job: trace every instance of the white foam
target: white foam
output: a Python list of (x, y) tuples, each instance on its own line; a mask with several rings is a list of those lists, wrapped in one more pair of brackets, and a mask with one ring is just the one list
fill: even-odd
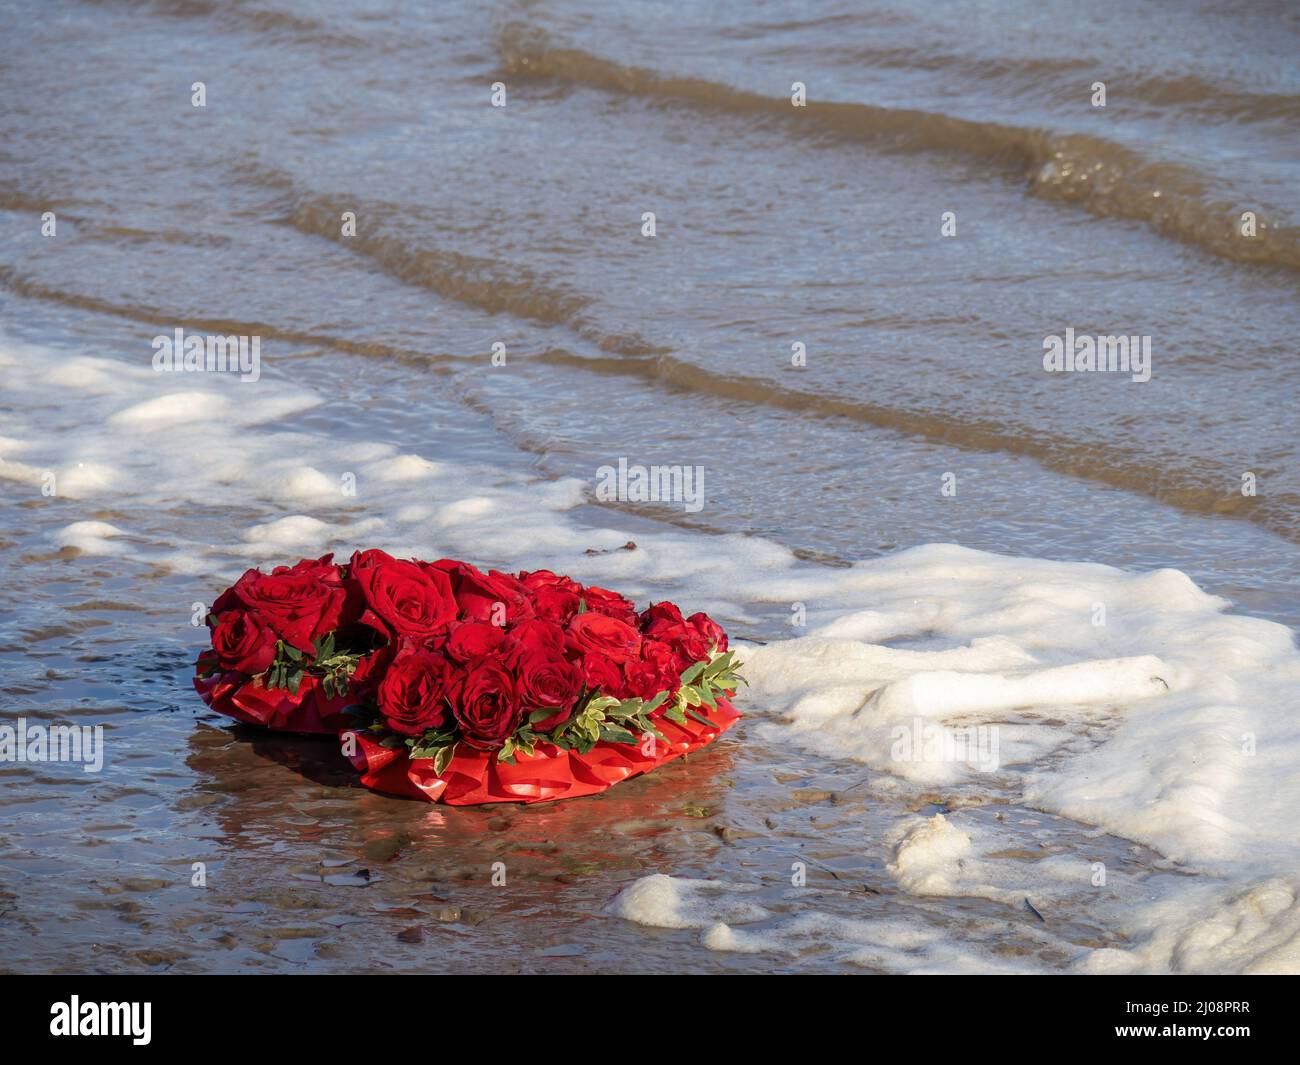
[[(722, 918), (728, 905), (745, 905), (727, 893), (753, 890), (752, 886), (730, 885), (654, 874), (636, 881), (621, 893), (611, 906), (612, 913), (640, 924), (673, 929), (703, 929), (698, 942), (711, 951), (798, 958), (804, 956), (881, 971), (909, 973), (1034, 972), (1041, 967), (1028, 962), (1005, 962), (954, 943), (949, 932), (902, 919), (860, 920), (838, 917), (806, 909), (792, 916), (776, 915), (750, 903), (737, 917)], [(982, 936), (993, 938), (1006, 932), (1007, 922), (980, 920), (971, 922)], [(764, 928), (734, 928), (735, 923), (765, 922)]]
[(1150, 905), (1147, 915), (1151, 930), (1147, 941), (1137, 950), (1101, 949), (1080, 958), (1077, 969), (1089, 973), (1126, 973), (1163, 969), (1184, 972), (1230, 972), (1250, 975), (1293, 974), (1300, 970), (1300, 905), (1297, 901), (1298, 887), (1296, 877), (1266, 878), (1244, 889), (1224, 891), (1222, 885), (1195, 885), (1180, 893), (1166, 895)]
[(62, 546), (75, 548), (83, 553), (97, 555), (121, 555), (127, 553), (121, 544), (113, 542), (114, 538), (123, 536), (122, 530), (108, 523), (97, 521), (83, 521), (73, 523), (60, 530), (55, 536), (55, 541)]
[(896, 848), (894, 860), (887, 868), (903, 890), (920, 895), (954, 895), (959, 893), (957, 886), (961, 863), (968, 857), (971, 849), (971, 838), (939, 814), (909, 827)]
[[(950, 727), (997, 726), (1020, 758), (1037, 766), (1027, 779), (1024, 795), (1036, 805), (1145, 841), (1178, 860), (1243, 859), (1264, 845), (1300, 855), (1300, 838), (1286, 813), (1300, 802), (1300, 719), (1281, 708), (1294, 706), (1300, 660), (1286, 627), (1223, 613), (1226, 603), (1195, 588), (1184, 575), (1168, 571), (1138, 576), (1100, 566), (1006, 558), (934, 544), (855, 567), (834, 594), (837, 601), (871, 598), (875, 629), (907, 632), (906, 623), (924, 616), (926, 649), (891, 648), (816, 635), (743, 650), (753, 694), (785, 710), (793, 739), (827, 754), (851, 757), (902, 776), (953, 783), (972, 778), (971, 766), (958, 762), (900, 760), (892, 748), (898, 729), (918, 719)], [(1097, 741), (1066, 760), (1047, 760), (1091, 731)], [(842, 618), (830, 618), (824, 628), (843, 632)], [(1099, 605), (1106, 610), (1104, 625), (1092, 623)], [(895, 603), (897, 625), (883, 625)]]
[(445, 467), (416, 455), (404, 455), (390, 461), (381, 461), (370, 464), (367, 468), (368, 475), (384, 481), (412, 481), (431, 477), (445, 471)]
[(111, 424), (125, 427), (160, 428), (227, 416), (232, 402), (226, 397), (210, 391), (185, 391), (169, 393), (128, 407), (113, 414), (110, 419)]
[(645, 926), (674, 929), (707, 928), (721, 921), (736, 923), (761, 920), (768, 916), (765, 909), (736, 896), (752, 888), (744, 886), (713, 881), (676, 878), (661, 874), (654, 874), (640, 879), (620, 893), (611, 905), (611, 912), (615, 915)]

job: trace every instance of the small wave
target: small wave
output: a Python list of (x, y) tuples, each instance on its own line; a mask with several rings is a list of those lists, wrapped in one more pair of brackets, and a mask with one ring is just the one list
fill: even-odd
[(343, 48), (354, 48), (365, 44), (361, 39), (341, 32), (315, 19), (261, 6), (252, 6), (236, 0), (130, 0), (90, 0), (108, 6), (126, 6), (139, 13), (184, 18), (209, 18), (237, 29), (247, 29), (262, 34), (279, 35), (299, 42)]
[(1102, 448), (1081, 448), (1077, 437), (1013, 429), (1002, 422), (895, 407), (786, 388), (771, 380), (726, 373), (717, 373), (668, 355), (636, 359), (587, 357), (559, 348), (548, 349), (536, 357), (545, 363), (599, 373), (635, 376), (666, 387), (733, 401), (793, 411), (813, 417), (842, 417), (962, 449), (1023, 455), (1056, 472), (1144, 495), (1189, 513), (1222, 515), (1252, 520), (1290, 541), (1300, 543), (1300, 499), (1284, 493), (1265, 498), (1248, 499), (1226, 492), (1211, 472), (1166, 466), (1154, 477), (1150, 465), (1130, 465), (1125, 455)]
[[(911, 73), (922, 71), (956, 79), (965, 84), (992, 86), (1000, 98), (1022, 99), (1030, 104), (1077, 91), (1076, 87), (1062, 90), (1062, 74), (1076, 71), (1082, 77), (1095, 69), (1095, 61), (1086, 57), (1023, 55), (968, 55), (938, 49), (929, 41), (925, 47), (872, 47), (854, 43), (842, 42), (764, 50), (763, 57), (790, 61), (828, 63), (848, 69), (890, 69)], [(1300, 113), (1300, 97), (1290, 93), (1257, 91), (1214, 82), (1192, 72), (1175, 77), (1126, 75), (1124, 82), (1124, 100), (1157, 108), (1174, 108), (1184, 115), (1200, 119), (1246, 123), (1294, 120)], [(761, 42), (764, 35), (744, 35)]]
[[(246, 169), (245, 177), (281, 194), (282, 221), (301, 233), (333, 241), (402, 283), (422, 287), (441, 296), (492, 314), (500, 314), (567, 328), (607, 353), (634, 357), (661, 354), (667, 350), (631, 333), (609, 331), (598, 325), (590, 311), (594, 303), (590, 297), (541, 276), (529, 268), (447, 249), (416, 244), (399, 234), (368, 229), (346, 238), (340, 236), (340, 211), (350, 197), (309, 194), (298, 189), (284, 175), (259, 167)], [(388, 213), (397, 218), (403, 213), (395, 209)], [(372, 214), (383, 214), (372, 205)]]
[(214, 317), (210, 318), (179, 314), (166, 309), (140, 304), (122, 304), (96, 297), (47, 285), (24, 277), (10, 266), (0, 266), (0, 286), (23, 298), (42, 301), (78, 310), (158, 325), (165, 323), (168, 328), (181, 327), (189, 331), (228, 335), (248, 335), (295, 345), (326, 347), (360, 356), (388, 358), (429, 365), (458, 362), (457, 356), (421, 353), (380, 342), (352, 340), (322, 333), (284, 329), (263, 322)]
[[(503, 28), (498, 45), (504, 71), (513, 76), (555, 79), (631, 96), (675, 100), (707, 111), (778, 118), (803, 130), (848, 141), (912, 150), (960, 153), (1019, 171), (1032, 193), (1046, 200), (1077, 205), (1095, 216), (1139, 220), (1161, 235), (1194, 245), (1225, 259), (1300, 270), (1300, 228), (1270, 222), (1255, 203), (1211, 199), (1204, 179), (1188, 167), (1149, 159), (1131, 148), (1089, 134), (1063, 133), (967, 119), (927, 111), (881, 107), (863, 103), (808, 100), (806, 107), (794, 109), (788, 99), (769, 97), (699, 78), (667, 75), (644, 68), (624, 65), (579, 49), (552, 47), (543, 30), (513, 22)], [(1255, 235), (1247, 238), (1239, 233), (1243, 210), (1256, 211)]]

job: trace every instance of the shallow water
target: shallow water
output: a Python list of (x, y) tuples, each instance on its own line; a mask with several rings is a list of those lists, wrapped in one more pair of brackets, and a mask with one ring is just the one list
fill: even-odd
[[(1300, 623), (1300, 482), (1295, 428), (1300, 90), (1294, 60), (1300, 21), (1284, 4), (1145, 12), (1032, 5), (728, 5), (707, 14), (639, 5), (453, 4), (413, 13), (385, 3), (50, 2), (0, 13), (9, 48), (0, 64), (0, 342), (27, 351), (0, 393), (0, 559), (21, 578), (0, 589), (0, 662), (12, 716), (105, 724), (111, 757), (100, 777), (66, 766), (0, 766), (0, 967), (40, 970), (770, 969), (1068, 967), (1098, 945), (1125, 945), (1116, 900), (1160, 894), (1169, 878), (1214, 877), (1141, 845), (1024, 805), (1013, 779), (924, 790), (791, 746), (778, 730), (787, 706), (759, 701), (717, 747), (593, 799), (553, 807), (454, 811), (367, 795), (324, 742), (256, 736), (205, 712), (187, 681), (202, 636), (188, 617), (245, 566), (369, 542), (515, 567), (539, 561), (724, 614), (735, 636), (763, 642), (789, 636), (787, 600), (706, 580), (694, 559), (745, 551), (710, 534), (748, 533), (791, 547), (813, 572), (929, 542), (1139, 569), (1176, 567), (1247, 615)], [(652, 872), (748, 884), (776, 915), (806, 913), (810, 895), (790, 895), (791, 862), (805, 860), (818, 914), (906, 924), (911, 944), (852, 961), (829, 932), (793, 935), (794, 950), (710, 951), (695, 930), (644, 929), (605, 910), (621, 886)], [(1120, 870), (1113, 895), (1071, 888), (1030, 910), (994, 900), (906, 893), (887, 870), (894, 828), (942, 809), (982, 841), (999, 883), (1042, 885), (1034, 863), (1060, 853)], [(262, 337), (263, 380), (224, 391), (225, 415), (205, 406), (146, 431), (121, 414), (150, 366), (152, 337), (176, 328)], [(619, 460), (704, 466), (705, 507), (622, 503), (567, 511), (567, 533), (519, 515), (477, 525), (457, 506), (553, 480), (555, 498), (593, 494), (598, 467)], [(1043, 338), (1067, 329), (1152, 337), (1152, 377), (1043, 373)], [(385, 479), (383, 444), (438, 464), (437, 485)], [(311, 475), (336, 483), (347, 463), (373, 463), (358, 499), (331, 498)], [(654, 564), (588, 556), (633, 538)], [(32, 388), (29, 367), (46, 364), (69, 375)], [(809, 108), (789, 106), (794, 80), (807, 83)], [(206, 862), (208, 887), (190, 887), (193, 862)], [(1238, 232), (1246, 209), (1261, 220), (1253, 239)], [(508, 887), (489, 884), (495, 860), (507, 862)], [(1096, 79), (1109, 89), (1104, 110), (1088, 102)], [(357, 213), (356, 236), (340, 235), (341, 212)], [(190, 106), (194, 81), (206, 82), (207, 107)], [(656, 212), (656, 237), (641, 236), (642, 211)], [(956, 236), (941, 237), (942, 212), (956, 212)], [(45, 470), (68, 490), (40, 495)]]

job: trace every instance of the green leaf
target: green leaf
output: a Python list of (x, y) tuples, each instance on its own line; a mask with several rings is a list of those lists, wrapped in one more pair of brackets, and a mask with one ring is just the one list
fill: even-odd
[(440, 749), (435, 757), (434, 766), (435, 772), (439, 777), (446, 771), (454, 755), (457, 743), (453, 742), (444, 746)]
[(684, 712), (695, 720), (711, 728), (717, 728), (714, 724), (705, 717), (693, 709), (688, 709)]
[(704, 660), (696, 662), (685, 670), (681, 675), (681, 681), (683, 685), (688, 685), (693, 683), (708, 667), (710, 663)]
[(541, 708), (530, 713), (528, 717), (528, 724), (534, 724), (554, 715), (560, 712), (560, 708)]
[(604, 714), (606, 720), (638, 725), (645, 721), (646, 704), (637, 698), (624, 700), (615, 706), (607, 709)]
[(638, 737), (626, 729), (615, 726), (605, 726), (600, 729), (600, 739), (607, 742), (635, 745), (638, 741)]
[(713, 659), (710, 665), (711, 670), (715, 673), (725, 672), (730, 670), (734, 661), (734, 651), (729, 651)]
[(642, 704), (642, 713), (648, 714), (663, 704), (669, 698), (669, 692), (665, 690), (658, 693), (649, 701)]
[(531, 756), (535, 753), (534, 747), (537, 737), (526, 724), (519, 728), (506, 742), (505, 748), (509, 748), (509, 753), (515, 755), (522, 753)]

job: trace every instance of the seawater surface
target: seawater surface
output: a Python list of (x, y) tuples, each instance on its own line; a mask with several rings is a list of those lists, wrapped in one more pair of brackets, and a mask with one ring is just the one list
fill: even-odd
[[(55, 1), (6, 7), (0, 77), (0, 553), (5, 717), (105, 725), (109, 759), (100, 776), (61, 765), (7, 765), (0, 817), (0, 966), (20, 971), (537, 970), (1295, 969), (1295, 839), (1282, 812), (1300, 769), (1293, 728), (1300, 490), (1296, 429), (1298, 16), (1285, 5), (976, 5), (722, 4), (703, 8), (565, 3), (448, 4)], [(753, 662), (746, 720), (712, 749), (593, 799), (551, 807), (448, 810), (366, 794), (327, 742), (256, 735), (205, 712), (187, 678), (203, 635), (188, 619), (246, 566), (371, 545), (514, 568), (545, 564), (637, 594), (717, 611)], [(1013, 758), (992, 777), (954, 767), (924, 778), (882, 759), (889, 726), (921, 719), (1000, 725)], [(153, 373), (151, 338), (174, 329), (261, 337), (260, 382)], [(595, 504), (596, 471), (618, 460), (703, 466), (706, 506)], [(1151, 336), (1152, 376), (1044, 373), (1043, 340), (1065, 332)]]

